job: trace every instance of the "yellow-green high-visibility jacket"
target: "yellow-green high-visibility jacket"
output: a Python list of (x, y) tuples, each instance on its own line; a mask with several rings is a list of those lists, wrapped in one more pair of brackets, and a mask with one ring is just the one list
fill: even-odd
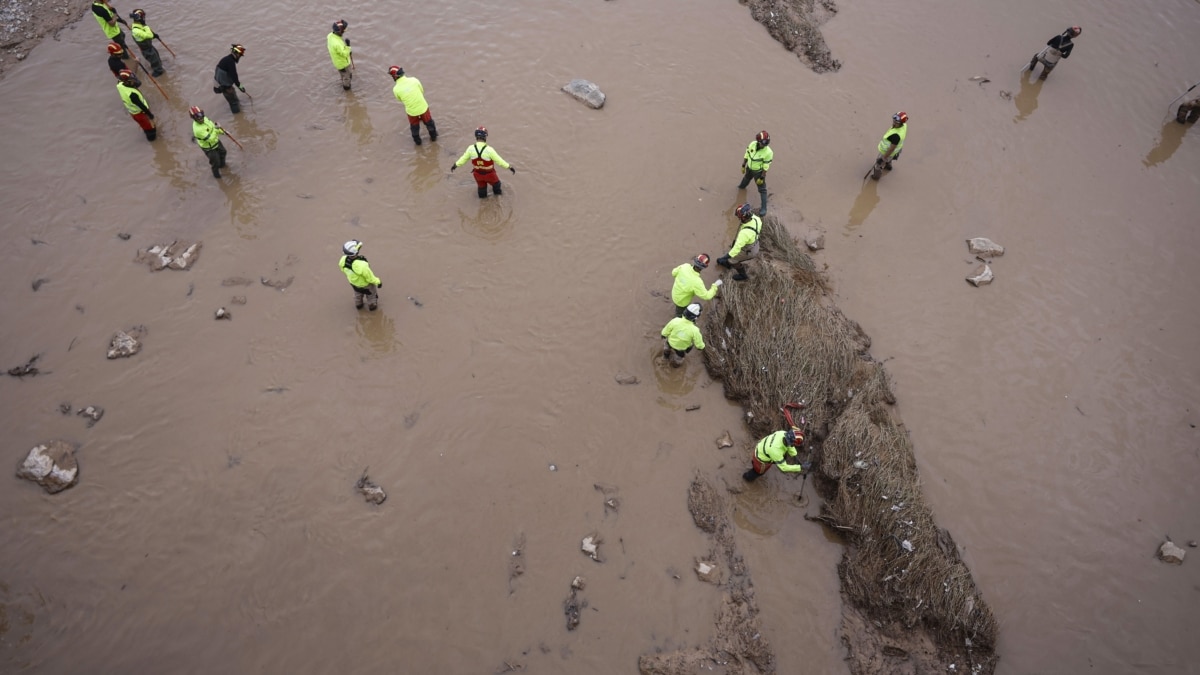
[(152, 41), (155, 37), (155, 34), (149, 26), (143, 23), (138, 23), (136, 22), (132, 24), (130, 31), (135, 41), (140, 45), (143, 43)]
[(393, 92), (397, 100), (403, 103), (407, 115), (415, 117), (422, 115), (427, 111), (429, 107), (423, 95), (423, 87), (419, 80), (413, 77), (402, 76), (395, 81)]
[(744, 156), (748, 170), (753, 171), (768, 171), (773, 158), (773, 151), (769, 146), (765, 146), (760, 149), (757, 146), (757, 141), (751, 141)]
[(698, 297), (703, 300), (711, 300), (716, 294), (718, 289), (716, 285), (706, 289), (702, 279), (691, 263), (686, 263), (672, 269), (672, 275), (675, 279), (672, 290), (672, 300), (677, 307), (687, 307), (692, 301), (693, 297)]
[(478, 141), (468, 147), (456, 162), (454, 166), (461, 166), (470, 161), (474, 171), (485, 173), (494, 170), (493, 163), (503, 168), (509, 168), (509, 164), (492, 148), (486, 142)]
[(343, 255), (339, 262), (339, 267), (346, 275), (351, 285), (357, 288), (364, 289), (371, 285), (378, 285), (381, 281), (372, 271), (369, 266), (368, 261), (363, 257), (359, 256), (355, 258), (347, 266), (347, 255)]
[(750, 220), (742, 224), (737, 234), (732, 247), (728, 254), (730, 258), (736, 257), (745, 249), (756, 242), (761, 232), (762, 223), (760, 217), (756, 215), (752, 215)]
[(784, 442), (785, 431), (777, 431), (762, 439), (757, 445), (755, 451), (757, 458), (760, 462), (777, 465), (781, 471), (790, 473), (803, 471), (803, 467), (798, 464), (789, 464), (784, 461), (786, 457), (794, 457), (798, 454), (796, 448), (786, 446)]
[(892, 143), (888, 138), (894, 135), (898, 136), (899, 141), (896, 145), (895, 154), (899, 153), (903, 146), (907, 130), (907, 125), (906, 123), (898, 127), (890, 127), (884, 135), (878, 146), (878, 153), (887, 153)]
[(224, 130), (218, 126), (208, 118), (204, 117), (200, 122), (193, 121), (193, 134), (200, 148), (205, 150), (215, 148), (220, 142), (219, 135), (224, 134)]
[(132, 116), (145, 111), (134, 102), (136, 99), (141, 101), (148, 111), (148, 106), (140, 93), (136, 88), (129, 86), (124, 82), (117, 82), (117, 88), (118, 92), (127, 110)]
[(680, 351), (685, 351), (692, 347), (703, 350), (705, 346), (700, 330), (693, 322), (683, 317), (677, 317), (668, 322), (661, 333), (666, 339), (671, 348)]
[(347, 45), (343, 37), (334, 32), (330, 32), (327, 38), (327, 46), (332, 62), (336, 69), (341, 70), (349, 66), (351, 61), (351, 47)]
[[(115, 11), (101, 2), (92, 2), (93, 15), (104, 32), (107, 38), (112, 39), (121, 33), (121, 29), (115, 20), (116, 15)], [(96, 11), (100, 10), (107, 16), (105, 17)]]

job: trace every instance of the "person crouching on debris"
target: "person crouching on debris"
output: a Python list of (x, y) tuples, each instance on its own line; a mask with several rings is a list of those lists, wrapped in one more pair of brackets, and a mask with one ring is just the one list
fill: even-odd
[(1031, 76), (1039, 61), (1043, 64), (1043, 70), (1038, 80), (1045, 80), (1061, 59), (1069, 58), (1074, 46), (1073, 39), (1081, 35), (1081, 27), (1073, 26), (1065, 30), (1060, 34), (1047, 41), (1047, 47), (1033, 57), (1029, 65), (1029, 69)]
[(378, 304), (378, 294), (377, 289), (382, 288), (382, 282), (371, 270), (366, 258), (360, 254), (363, 242), (356, 240), (346, 241), (343, 247), (343, 255), (339, 262), (339, 266), (346, 275), (354, 291), (355, 306), (358, 310), (363, 308), (365, 299), (369, 311), (376, 311)]
[(682, 366), (684, 357), (694, 348), (702, 350), (706, 347), (700, 331), (695, 324), (701, 313), (701, 306), (697, 303), (691, 303), (684, 311), (682, 316), (674, 318), (668, 322), (660, 333), (666, 342), (663, 352), (664, 358), (668, 359), (671, 366), (676, 368)]
[(765, 437), (757, 443), (752, 456), (752, 467), (743, 474), (743, 479), (748, 482), (752, 482), (767, 471), (773, 465), (777, 465), (782, 472), (789, 473), (803, 473), (808, 467), (804, 464), (791, 464), (785, 460), (790, 457), (795, 457), (798, 453), (796, 446), (804, 444), (803, 432), (793, 429), (777, 431)]
[(672, 275), (675, 279), (671, 293), (672, 300), (675, 306), (675, 317), (682, 317), (688, 307), (696, 297), (706, 301), (712, 299), (723, 284), (723, 280), (717, 279), (710, 287), (706, 288), (700, 274), (702, 270), (707, 268), (710, 260), (708, 254), (700, 253), (691, 262), (680, 265), (672, 270)]

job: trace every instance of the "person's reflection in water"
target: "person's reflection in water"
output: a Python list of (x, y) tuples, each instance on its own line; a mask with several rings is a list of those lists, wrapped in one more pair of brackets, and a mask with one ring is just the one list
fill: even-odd
[[(159, 175), (168, 179), (172, 187), (179, 189), (185, 189), (191, 187), (196, 184), (183, 178), (189, 173), (185, 162), (180, 162), (170, 148), (169, 144), (156, 142), (153, 146), (154, 152), (153, 161)], [(207, 167), (207, 162), (198, 169), (204, 171)], [(208, 173), (202, 173), (205, 177)]]
[(360, 149), (364, 149), (372, 143), (373, 127), (365, 106), (358, 102), (355, 94), (351, 92), (348, 96), (348, 101), (345, 115), (348, 126), (357, 139)]
[(878, 194), (878, 182), (873, 180), (866, 180), (850, 211), (847, 229), (852, 230), (856, 229), (863, 224), (873, 211), (880, 201)]
[(1145, 167), (1149, 168), (1166, 161), (1178, 150), (1189, 125), (1181, 124), (1173, 119), (1164, 124), (1160, 134), (1160, 139), (1157, 145), (1151, 149), (1142, 162)]
[(394, 352), (399, 344), (396, 338), (394, 321), (382, 308), (381, 311), (371, 313), (359, 312), (356, 327), (356, 332), (363, 346), (368, 348), (377, 355), (382, 355)]
[(219, 186), (229, 203), (230, 219), (237, 229), (240, 236), (244, 239), (257, 239), (256, 229), (258, 215), (261, 210), (262, 198), (256, 191), (262, 189), (261, 186), (250, 181), (243, 181), (239, 174), (226, 174), (221, 180), (213, 179)]
[(447, 178), (445, 172), (439, 168), (439, 160), (440, 156), (438, 146), (430, 144), (418, 147), (413, 157), (412, 168), (408, 173), (408, 177), (413, 190), (418, 193), (423, 193), (434, 187)]
[(680, 409), (685, 403), (667, 397), (678, 397), (687, 395), (693, 391), (701, 374), (705, 370), (702, 364), (697, 363), (690, 366), (685, 362), (684, 367), (676, 368), (670, 367), (667, 359), (663, 358), (661, 348), (656, 348), (652, 357), (652, 370), (655, 376), (657, 387), (663, 396), (658, 397), (659, 406), (672, 409)]
[(1038, 103), (1037, 99), (1043, 84), (1043, 80), (1033, 80), (1023, 75), (1021, 78), (1021, 86), (1019, 91), (1013, 98), (1015, 104), (1019, 113), (1014, 119), (1014, 123), (1022, 121), (1028, 118), (1038, 107)]

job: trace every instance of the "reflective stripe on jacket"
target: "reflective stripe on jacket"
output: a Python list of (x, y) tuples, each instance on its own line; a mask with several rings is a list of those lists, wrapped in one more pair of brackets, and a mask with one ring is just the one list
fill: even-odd
[(671, 293), (674, 304), (678, 307), (685, 307), (692, 302), (693, 297), (698, 297), (703, 300), (711, 300), (716, 294), (718, 289), (715, 285), (706, 289), (702, 279), (691, 263), (685, 263), (672, 270), (672, 275), (675, 279)]
[(662, 336), (666, 337), (670, 347), (678, 351), (686, 351), (693, 346), (698, 349), (703, 350), (705, 346), (700, 330), (693, 322), (683, 317), (677, 317), (668, 322), (661, 332)]
[(135, 22), (131, 27), (131, 34), (134, 39), (139, 45), (150, 42), (155, 38), (155, 34), (149, 26), (145, 24)]
[(756, 243), (761, 232), (762, 223), (760, 217), (756, 215), (752, 215), (750, 221), (742, 224), (738, 232), (732, 247), (728, 254), (730, 258), (736, 257), (745, 249)]
[(757, 140), (750, 143), (744, 156), (747, 165), (747, 169), (751, 171), (760, 171), (767, 172), (773, 159), (773, 151), (769, 146), (765, 146), (760, 149), (757, 146)]
[(357, 288), (366, 288), (371, 285), (378, 285), (381, 280), (372, 272), (366, 259), (360, 256), (355, 258), (347, 266), (346, 261), (349, 256), (343, 255), (339, 261), (339, 267), (346, 275), (351, 285)]
[(219, 135), (224, 133), (224, 130), (220, 128), (208, 118), (204, 117), (203, 121), (199, 122), (193, 121), (193, 134), (200, 148), (205, 150), (215, 148), (220, 142)]
[(762, 439), (757, 445), (755, 451), (756, 457), (760, 462), (777, 465), (780, 470), (789, 473), (804, 471), (800, 464), (789, 464), (784, 461), (786, 457), (795, 457), (798, 453), (794, 447), (789, 447), (784, 443), (785, 431), (777, 431)]
[(141, 100), (142, 104), (149, 110), (144, 98), (136, 88), (128, 86), (123, 82), (118, 82), (117, 89), (128, 112), (132, 115), (144, 112), (146, 112), (133, 101), (134, 97)]
[(423, 87), (418, 79), (407, 76), (402, 76), (395, 81), (393, 92), (397, 100), (403, 103), (407, 115), (414, 117), (422, 115), (427, 111), (429, 107), (423, 95)]
[(899, 127), (893, 127), (888, 129), (878, 146), (879, 153), (887, 153), (891, 146), (891, 141), (887, 140), (889, 136), (895, 135), (899, 136), (899, 143), (896, 144), (895, 153), (899, 153), (904, 144), (908, 124), (904, 124)]
[(494, 170), (493, 164), (507, 169), (510, 165), (492, 148), (486, 142), (478, 141), (467, 147), (454, 166), (461, 166), (470, 161), (475, 172), (486, 173)]

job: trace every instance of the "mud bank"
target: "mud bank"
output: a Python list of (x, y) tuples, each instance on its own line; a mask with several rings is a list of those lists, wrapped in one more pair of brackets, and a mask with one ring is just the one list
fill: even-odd
[[(91, 4), (85, 0), (0, 0), (0, 79), (4, 76), (7, 68), (22, 60), (46, 37), (54, 37), (65, 26), (83, 16)], [(97, 44), (102, 37), (97, 26)]]
[(837, 7), (833, 0), (739, 0), (741, 4), (749, 6), (753, 19), (763, 25), (772, 37), (788, 50), (794, 52), (813, 72), (821, 73), (840, 70), (841, 62), (834, 58), (820, 30), (820, 26), (837, 14)]

